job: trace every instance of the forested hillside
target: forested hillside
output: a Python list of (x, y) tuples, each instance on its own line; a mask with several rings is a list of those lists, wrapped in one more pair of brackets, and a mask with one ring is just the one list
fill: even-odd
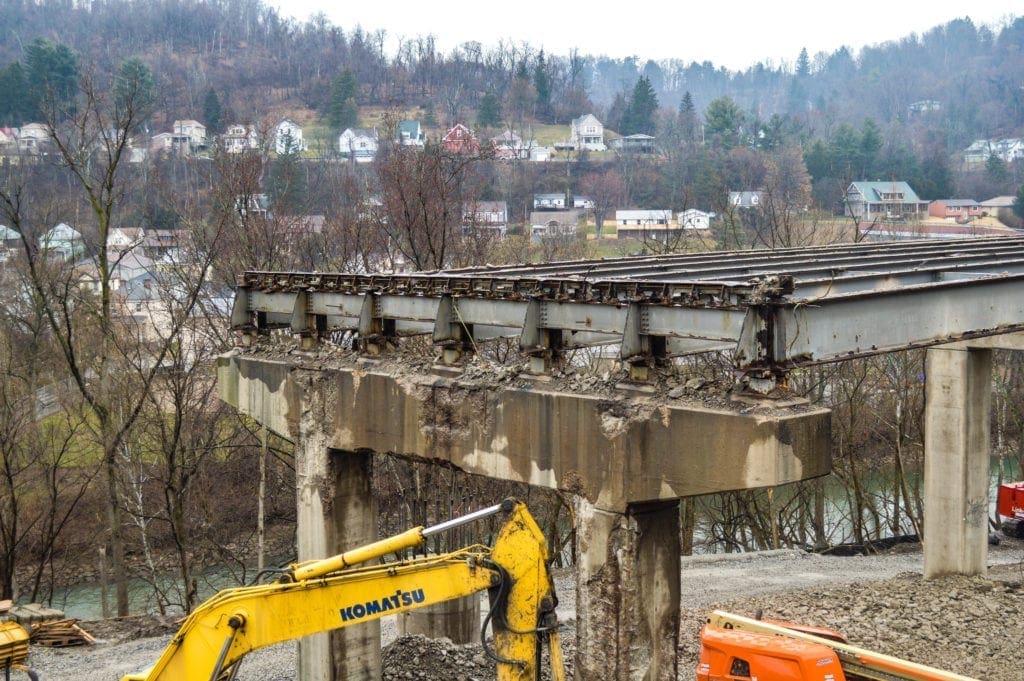
[[(826, 136), (841, 122), (859, 126), (867, 116), (884, 126), (906, 126), (909, 132), (925, 127), (942, 135), (949, 151), (965, 146), (973, 138), (1018, 135), (1024, 125), (1024, 18), (1000, 27), (978, 26), (964, 18), (897, 42), (871, 46), (856, 53), (838, 44), (833, 52), (809, 55), (796, 49), (789, 64), (755, 64), (742, 73), (728, 71), (709, 62), (644, 61), (639, 40), (636, 58), (612, 59), (598, 55), (542, 55), (530, 44), (470, 42), (444, 55), (429, 35), (406, 41), (395, 54), (384, 50), (387, 27), (335, 26), (322, 15), (301, 23), (284, 17), (258, 0), (197, 1), (193, 0), (68, 2), (60, 0), (1, 0), (4, 29), (0, 44), (0, 64), (24, 63), (26, 47), (39, 35), (72, 48), (88, 66), (110, 72), (127, 56), (139, 56), (154, 69), (171, 115), (197, 114), (210, 87), (225, 97), (229, 110), (242, 119), (258, 116), (274, 105), (324, 109), (334, 77), (350, 68), (361, 87), (362, 103), (400, 106), (434, 104), (442, 123), (473, 119), (486, 93), (506, 99), (522, 64), (533, 77), (539, 65), (549, 90), (537, 93), (536, 112), (539, 118), (562, 123), (591, 109), (616, 130), (615, 98), (629, 93), (640, 74), (648, 78), (662, 107), (677, 108), (688, 91), (698, 113), (726, 94), (754, 118), (769, 119), (775, 113), (799, 118), (806, 136)], [(22, 124), (11, 112), (14, 86), (7, 68), (0, 97), (0, 116), (5, 124)], [(912, 103), (934, 99), (942, 105), (923, 122), (914, 120)]]

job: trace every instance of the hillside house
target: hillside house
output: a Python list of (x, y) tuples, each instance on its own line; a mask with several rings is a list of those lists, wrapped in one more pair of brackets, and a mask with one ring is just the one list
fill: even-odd
[(984, 212), (989, 215), (996, 215), (1000, 209), (1011, 210), (1015, 201), (1015, 196), (1011, 195), (1005, 196), (997, 196), (979, 203)]
[(463, 124), (459, 123), (450, 129), (443, 137), (441, 143), (443, 148), (449, 152), (459, 154), (474, 154), (479, 152), (479, 144), (470, 129)]
[(367, 163), (373, 161), (379, 148), (379, 141), (377, 129), (348, 128), (338, 138), (338, 150), (340, 154), (358, 163)]
[(4, 127), (0, 127), (0, 150), (6, 150), (14, 147), (17, 145), (18, 131), (16, 128)]
[(965, 222), (969, 220), (982, 217), (984, 213), (983, 207), (975, 201), (967, 199), (945, 199), (930, 202), (928, 208), (929, 216), (944, 219), (951, 222)]
[(637, 133), (612, 140), (611, 145), (613, 149), (622, 153), (631, 153), (652, 154), (656, 152), (655, 137), (647, 134)]
[(677, 223), (680, 228), (684, 230), (707, 230), (710, 226), (711, 213), (706, 212), (695, 209), (688, 209), (677, 214)]
[(39, 248), (50, 256), (64, 260), (76, 260), (85, 253), (85, 244), (82, 234), (65, 223), (60, 223), (42, 235), (39, 239)]
[(121, 253), (129, 251), (142, 244), (145, 237), (143, 229), (135, 227), (115, 227), (110, 230), (108, 234), (107, 243), (108, 251)]
[(425, 133), (418, 120), (404, 120), (399, 123), (398, 130), (398, 141), (404, 146), (414, 146), (423, 147), (425, 144)]
[(533, 207), (535, 211), (554, 210), (562, 210), (567, 208), (582, 209), (593, 209), (594, 205), (594, 201), (591, 197), (583, 195), (573, 195), (571, 199), (572, 204), (570, 207), (567, 202), (569, 200), (565, 193), (541, 193), (534, 194)]
[(904, 181), (880, 181), (872, 182), (861, 181), (852, 183), (845, 192), (844, 201), (845, 206), (844, 215), (863, 220), (917, 220), (928, 214), (928, 202), (920, 200), (911, 187)]
[(529, 218), (531, 241), (535, 243), (550, 239), (571, 240), (577, 237), (577, 226), (583, 213), (575, 208), (567, 210), (545, 211), (535, 211), (531, 213)]
[(19, 153), (28, 154), (33, 154), (42, 153), (50, 141), (50, 134), (48, 129), (44, 124), (38, 123), (30, 123), (17, 130), (17, 143)]
[(463, 208), (462, 232), (467, 234), (480, 230), (491, 230), (503, 237), (507, 231), (507, 203), (503, 201), (479, 201), (467, 204)]
[(570, 121), (570, 146), (574, 149), (579, 150), (584, 149), (592, 151), (603, 151), (607, 148), (604, 142), (604, 126), (593, 114), (586, 114)]
[(228, 126), (225, 132), (220, 138), (221, 147), (228, 153), (241, 153), (245, 151), (260, 149), (259, 135), (254, 126), (238, 124), (234, 124)]
[(664, 240), (671, 233), (678, 233), (679, 227), (673, 220), (673, 214), (672, 210), (648, 209), (640, 210), (616, 210), (615, 214), (617, 238), (656, 238)]
[(729, 206), (736, 208), (760, 208), (763, 202), (763, 192), (759, 191), (729, 191)]
[(287, 154), (300, 153), (306, 150), (307, 146), (303, 139), (303, 130), (299, 125), (290, 119), (285, 119), (278, 123), (274, 130), (274, 148), (277, 154), (282, 155)]
[(533, 140), (528, 141), (524, 141), (522, 137), (516, 133), (510, 130), (505, 130), (503, 133), (490, 139), (495, 151), (495, 158), (506, 160), (525, 160), (530, 158), (532, 147), (536, 145)]
[(533, 203), (533, 208), (538, 211), (551, 210), (562, 210), (566, 208), (566, 193), (540, 193), (534, 194)]
[(206, 148), (207, 142), (207, 131), (205, 126), (197, 121), (190, 119), (175, 120), (172, 126), (170, 148), (177, 153), (184, 155), (191, 155)]
[(15, 230), (4, 225), (0, 224), (0, 262), (4, 262), (10, 259), (15, 251), (20, 247), (21, 243), (20, 234)]
[(1003, 139), (983, 139), (974, 141), (963, 153), (963, 164), (964, 170), (975, 171), (984, 169), (990, 157), (995, 156), (1008, 164), (1020, 159), (1024, 159), (1024, 138), (1007, 138)]

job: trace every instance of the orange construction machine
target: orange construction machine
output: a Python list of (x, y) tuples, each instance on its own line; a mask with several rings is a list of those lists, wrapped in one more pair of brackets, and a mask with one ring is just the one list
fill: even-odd
[(832, 630), (750, 618), (719, 611), (714, 611), (701, 631), (701, 652), (696, 675), (697, 681), (858, 681), (978, 681), (973, 679), (850, 645), (842, 635)]

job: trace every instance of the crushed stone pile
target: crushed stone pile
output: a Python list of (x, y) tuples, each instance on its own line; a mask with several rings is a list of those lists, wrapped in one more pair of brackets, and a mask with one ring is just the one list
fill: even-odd
[(1022, 674), (1018, 660), (1024, 641), (1024, 564), (994, 566), (985, 578), (953, 576), (925, 581), (920, 574), (904, 574), (885, 581), (836, 585), (728, 601), (706, 609), (684, 610), (682, 614), (679, 664), (681, 674), (695, 667), (699, 653), (698, 633), (709, 610), (716, 609), (752, 616), (761, 607), (765, 619), (780, 619), (804, 624), (830, 627), (846, 635), (850, 644), (986, 681), (1020, 681)]

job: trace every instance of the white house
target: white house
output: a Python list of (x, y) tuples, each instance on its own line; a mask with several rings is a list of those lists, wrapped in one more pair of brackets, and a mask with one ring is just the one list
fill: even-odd
[(228, 126), (224, 134), (220, 138), (221, 146), (227, 153), (240, 153), (247, 150), (254, 150), (260, 147), (259, 140), (259, 136), (254, 126), (238, 124), (234, 124)]
[(108, 250), (122, 252), (129, 251), (143, 243), (145, 235), (141, 228), (134, 227), (115, 227), (109, 231), (107, 241)]
[(525, 140), (518, 134), (511, 130), (506, 130), (501, 134), (490, 139), (495, 151), (495, 157), (502, 160), (529, 159), (531, 155), (531, 150), (536, 144), (534, 140)]
[(964, 164), (964, 169), (970, 171), (984, 168), (990, 157), (994, 155), (1006, 163), (1011, 163), (1018, 159), (1024, 158), (1024, 138), (1006, 138), (1004, 139), (984, 139), (976, 140), (963, 152)]
[(710, 213), (694, 209), (688, 209), (678, 213), (677, 220), (679, 227), (685, 230), (705, 230), (709, 229), (710, 217)]
[(492, 230), (502, 236), (506, 235), (507, 227), (507, 203), (503, 201), (478, 201), (464, 205), (463, 211), (463, 224), (462, 231), (467, 234), (481, 229)]
[(19, 152), (24, 153), (38, 153), (49, 140), (50, 136), (48, 128), (44, 124), (38, 123), (30, 123), (18, 129), (17, 143)]
[(570, 138), (570, 143), (574, 149), (585, 149), (593, 151), (605, 151), (603, 124), (592, 114), (586, 114), (571, 121)]
[(64, 260), (73, 260), (84, 254), (85, 246), (82, 234), (65, 223), (60, 223), (40, 236), (39, 243), (40, 249), (47, 252), (50, 256), (58, 257)]
[(284, 119), (276, 126), (274, 135), (275, 143), (275, 151), (279, 154), (299, 153), (306, 150), (307, 146), (304, 142), (302, 128), (290, 119)]
[(184, 120), (174, 120), (172, 127), (171, 148), (181, 153), (190, 154), (206, 147), (207, 139), (206, 127), (197, 121), (190, 119)]
[(0, 262), (5, 262), (10, 258), (15, 249), (20, 243), (20, 233), (4, 225), (0, 224)]
[(374, 160), (379, 144), (377, 129), (348, 128), (339, 136), (338, 143), (339, 153), (352, 159), (357, 162), (370, 162)]
[(668, 234), (670, 230), (678, 231), (678, 226), (673, 226), (672, 222), (673, 214), (672, 210), (648, 209), (641, 210), (616, 210), (615, 214), (617, 238), (644, 238)]
[(399, 137), (398, 141), (405, 146), (419, 146), (421, 147), (425, 145), (425, 134), (418, 120), (404, 120), (399, 123), (398, 130)]
[(763, 192), (759, 191), (729, 191), (729, 204), (734, 207), (739, 208), (757, 208), (761, 206), (763, 201)]

